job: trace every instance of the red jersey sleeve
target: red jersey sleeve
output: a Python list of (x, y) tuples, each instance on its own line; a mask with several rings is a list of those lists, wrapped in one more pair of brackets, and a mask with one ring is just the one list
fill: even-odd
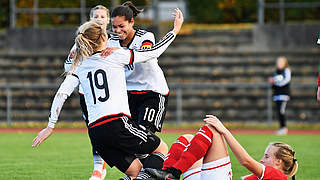
[(287, 176), (285, 174), (278, 170), (272, 167), (268, 166), (266, 166), (263, 174), (263, 175), (264, 176), (259, 179), (257, 176), (253, 175), (249, 176), (243, 179), (246, 180), (287, 180)]

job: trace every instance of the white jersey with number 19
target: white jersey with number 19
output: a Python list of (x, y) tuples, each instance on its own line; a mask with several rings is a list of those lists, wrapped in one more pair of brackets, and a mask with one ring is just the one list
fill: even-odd
[[(89, 125), (98, 120), (103, 118), (104, 122), (109, 120), (116, 115), (125, 115), (130, 116), (127, 94), (124, 66), (135, 63), (144, 62), (161, 55), (171, 43), (174, 39), (176, 35), (172, 32), (168, 32), (165, 37), (154, 46), (148, 49), (132, 50), (127, 50), (120, 48), (107, 57), (101, 57), (99, 52), (84, 60), (73, 70), (73, 74), (67, 76), (65, 80), (61, 85), (57, 93), (58, 94), (66, 94), (68, 97), (73, 92), (74, 88), (80, 84), (83, 89), (88, 112), (89, 121)], [(51, 109), (51, 114), (49, 119), (54, 125), (57, 120), (60, 111), (59, 106), (54, 106), (55, 99)]]

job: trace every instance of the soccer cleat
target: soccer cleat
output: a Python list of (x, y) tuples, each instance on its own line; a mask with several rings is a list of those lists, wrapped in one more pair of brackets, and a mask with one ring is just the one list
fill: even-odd
[(168, 168), (164, 170), (155, 169), (147, 168), (146, 167), (145, 171), (155, 178), (157, 180), (178, 180), (180, 179), (181, 171), (175, 168), (171, 167)]
[(96, 170), (94, 170), (89, 180), (102, 180), (103, 179), (103, 175), (100, 171)]
[(288, 129), (286, 128), (280, 128), (276, 133), (276, 135), (281, 136), (289, 134), (288, 133)]
[(106, 164), (104, 161), (102, 168), (102, 169), (101, 171), (97, 170), (94, 170), (89, 180), (104, 180), (104, 179), (106, 175)]
[(106, 177), (106, 162), (103, 163), (102, 172), (102, 180)]

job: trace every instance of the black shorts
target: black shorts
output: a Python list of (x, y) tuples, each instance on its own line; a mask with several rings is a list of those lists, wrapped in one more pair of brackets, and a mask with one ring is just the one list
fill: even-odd
[(155, 133), (156, 131), (161, 132), (163, 122), (165, 117), (168, 104), (168, 95), (165, 96), (161, 94), (151, 91), (128, 91), (128, 97), (130, 110), (132, 118), (135, 122), (136, 120), (138, 124), (143, 126), (148, 130)]
[[(150, 131), (145, 130), (141, 128), (129, 118), (121, 115), (116, 119), (111, 121), (91, 128), (91, 123), (89, 129), (89, 135), (92, 145), (98, 153), (105, 161), (110, 167), (116, 166), (120, 171), (125, 172), (136, 158), (136, 154), (151, 154), (158, 147), (160, 143), (160, 139)], [(107, 119), (102, 119), (95, 122), (100, 121), (101, 122)], [(116, 118), (114, 116), (107, 118)]]

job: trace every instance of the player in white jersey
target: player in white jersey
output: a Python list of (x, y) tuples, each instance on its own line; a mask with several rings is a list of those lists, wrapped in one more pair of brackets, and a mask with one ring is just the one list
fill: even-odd
[(42, 130), (34, 140), (33, 146), (38, 146), (51, 134), (63, 104), (67, 98), (80, 83), (83, 89), (88, 110), (89, 124), (89, 134), (91, 142), (94, 147), (101, 156), (111, 167), (115, 166), (120, 170), (133, 178), (137, 177), (142, 165), (134, 154), (147, 154), (158, 151), (163, 148), (163, 144), (159, 138), (150, 132), (141, 128), (130, 119), (130, 113), (127, 98), (124, 69), (125, 65), (129, 65), (135, 62), (143, 62), (160, 56), (174, 39), (181, 27), (183, 22), (183, 17), (181, 11), (177, 9), (174, 14), (175, 20), (173, 31), (169, 32), (161, 41), (151, 48), (144, 50), (129, 50), (119, 49), (106, 58), (101, 57), (100, 51), (104, 49), (107, 42), (105, 31), (97, 24), (93, 22), (87, 22), (79, 28), (76, 40), (77, 47), (75, 59), (72, 66), (69, 74), (61, 85), (56, 95), (52, 104), (49, 120), (48, 127)]
[[(108, 24), (109, 24), (110, 20), (109, 10), (105, 7), (101, 5), (96, 5), (98, 6), (93, 7), (90, 12), (90, 21), (96, 22), (98, 24), (104, 29), (106, 29)], [(93, 148), (92, 150), (93, 154), (93, 158), (94, 168), (93, 172), (89, 180), (103, 180), (106, 175), (106, 164), (103, 160), (97, 153), (95, 149)], [(80, 104), (84, 120), (85, 120), (87, 127), (88, 125), (88, 114), (86, 104), (84, 98), (83, 90), (82, 90), (81, 86), (79, 86), (79, 90)], [(69, 54), (67, 59), (64, 64), (65, 72), (68, 72), (72, 64), (75, 53), (76, 45), (74, 44)]]
[[(154, 133), (161, 131), (164, 118), (165, 118), (166, 110), (168, 102), (169, 89), (164, 75), (158, 63), (157, 57), (152, 60), (142, 63), (126, 66), (125, 70), (126, 74), (126, 82), (128, 93), (129, 106), (131, 114), (134, 120), (136, 120), (138, 124), (143, 126), (147, 129)], [(134, 27), (135, 18), (142, 10), (137, 9), (131, 2), (125, 2), (125, 3), (113, 9), (111, 14), (112, 30), (118, 35), (112, 35), (108, 42), (108, 47), (125, 47), (131, 49), (142, 49), (152, 47), (155, 43), (155, 38), (153, 33), (140, 29)], [(148, 156), (140, 156), (140, 159), (145, 167), (158, 168), (162, 166), (165, 156), (159, 153), (155, 153)]]

